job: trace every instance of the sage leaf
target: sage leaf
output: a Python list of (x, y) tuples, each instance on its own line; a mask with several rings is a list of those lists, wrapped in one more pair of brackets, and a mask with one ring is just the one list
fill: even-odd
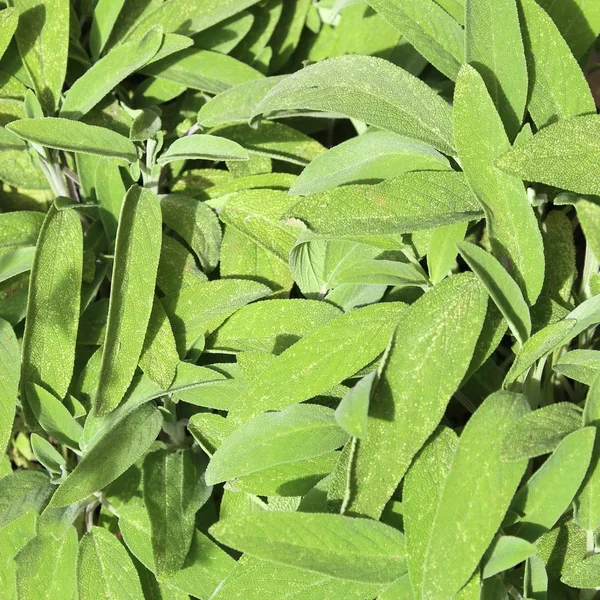
[(526, 560), (536, 553), (536, 548), (530, 543), (520, 538), (511, 536), (501, 536), (497, 538), (489, 549), (483, 565), (482, 576), (485, 579), (507, 570)]
[(0, 318), (0, 434), (0, 447), (4, 449), (7, 445), (12, 431), (17, 402), (17, 395), (19, 386), (21, 353), (17, 338), (10, 324)]
[(565, 570), (561, 580), (565, 584), (576, 588), (589, 589), (597, 588), (600, 583), (599, 569), (600, 565), (600, 555), (593, 555), (580, 562), (579, 562)]
[(592, 385), (597, 375), (600, 371), (600, 353), (595, 350), (572, 350), (561, 357), (553, 367), (556, 372), (587, 385)]
[(372, 392), (377, 375), (377, 371), (373, 371), (361, 379), (345, 394), (335, 412), (335, 417), (340, 426), (350, 435), (360, 439), (365, 438), (367, 434), (369, 405)]
[(200, 159), (216, 161), (223, 160), (248, 160), (248, 153), (237, 143), (228, 139), (211, 135), (200, 135), (196, 134), (178, 139), (158, 158), (158, 163), (164, 165), (174, 161), (185, 160), (195, 160)]

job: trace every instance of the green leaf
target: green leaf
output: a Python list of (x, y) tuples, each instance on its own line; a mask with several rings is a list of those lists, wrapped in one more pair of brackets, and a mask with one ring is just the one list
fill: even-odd
[(326, 303), (309, 300), (287, 299), (277, 299), (257, 302), (241, 308), (224, 322), (207, 341), (207, 347), (220, 352), (265, 352), (279, 354), (287, 348), (319, 326), (323, 325), (340, 316), (339, 309)]
[(446, 158), (430, 146), (386, 131), (375, 131), (361, 136), (352, 138), (328, 150), (311, 161), (302, 172), (290, 189), (290, 193), (298, 195), (308, 195), (328, 190), (344, 184), (356, 184), (362, 181), (375, 182), (393, 178), (410, 171), (427, 170), (443, 170), (449, 166)]
[(97, 414), (104, 414), (114, 409), (121, 401), (131, 382), (143, 348), (144, 337), (141, 333), (147, 330), (152, 308), (156, 278), (160, 254), (162, 221), (159, 202), (155, 194), (149, 190), (134, 186), (127, 191), (121, 211), (116, 241), (106, 338), (103, 350), (100, 380), (94, 403)]
[(454, 126), (458, 153), (467, 179), (484, 210), (493, 253), (507, 271), (518, 283), (528, 304), (533, 304), (541, 291), (544, 279), (544, 265), (543, 244), (537, 221), (526, 195), (522, 182), (505, 175), (494, 166), (494, 162), (510, 144), (502, 123), (481, 77), (472, 66), (464, 66), (458, 79), (455, 93)]
[(101, 434), (93, 446), (87, 451), (75, 468), (61, 484), (52, 498), (51, 506), (55, 507), (66, 506), (82, 500), (91, 494), (102, 489), (123, 473), (143, 455), (155, 440), (161, 428), (163, 419), (159, 410), (152, 403), (147, 403), (132, 411), (110, 429)]
[(197, 134), (184, 137), (177, 140), (158, 158), (158, 164), (164, 165), (174, 161), (187, 160), (209, 160), (214, 161), (249, 160), (248, 154), (244, 148), (237, 143), (228, 139), (212, 135), (201, 135)]
[(404, 305), (397, 303), (368, 306), (351, 312), (315, 329), (274, 359), (247, 388), (230, 411), (229, 417), (235, 423), (242, 423), (265, 411), (281, 409), (306, 400), (324, 392), (357, 372), (379, 356), (384, 351), (400, 317), (404, 312)]
[(71, 86), (66, 95), (60, 111), (60, 116), (69, 119), (77, 120), (86, 114), (122, 81), (152, 59), (157, 52), (162, 42), (162, 31), (157, 28), (151, 30), (138, 42), (126, 43), (114, 49), (103, 58), (97, 62)]
[(144, 596), (139, 578), (132, 560), (123, 546), (114, 535), (106, 529), (99, 527), (94, 527), (81, 538), (77, 558), (77, 587), (80, 600), (143, 600)]
[(406, 472), (416, 454), (436, 428), (442, 418), (451, 395), (455, 392), (469, 367), (487, 310), (487, 298), (484, 290), (475, 277), (470, 275), (460, 275), (448, 278), (436, 286), (403, 312), (392, 342), (388, 361), (382, 371), (380, 383), (370, 405), (369, 433), (366, 439), (359, 442), (356, 455), (354, 471), (358, 485), (351, 499), (349, 511), (378, 518)]
[(507, 431), (501, 449), (502, 460), (509, 461), (528, 459), (553, 452), (561, 441), (568, 435), (581, 428), (582, 421), (581, 416), (581, 410), (576, 405), (566, 402), (562, 402), (543, 407), (526, 415), (511, 425)]
[(4, 254), (0, 254), (0, 283), (20, 274), (31, 270), (35, 254), (35, 247), (23, 247)]
[(455, 265), (458, 251), (456, 245), (464, 240), (468, 225), (468, 222), (460, 222), (435, 229), (431, 237), (427, 251), (427, 265), (431, 282), (435, 284), (444, 279)]
[(15, 37), (23, 63), (38, 98), (46, 113), (52, 115), (57, 109), (66, 74), (69, 43), (69, 15), (70, 3), (66, 0), (12, 0), (11, 4), (19, 11), (19, 22), (15, 33)]
[(149, 65), (142, 69), (143, 74), (183, 85), (188, 88), (194, 89), (213, 94), (221, 92), (233, 86), (264, 78), (262, 74), (249, 66), (229, 56), (215, 52), (193, 48), (189, 48)]
[(561, 357), (553, 367), (556, 372), (586, 385), (591, 385), (600, 371), (600, 351), (596, 350), (572, 350)]
[(163, 305), (171, 321), (180, 354), (185, 354), (199, 336), (211, 334), (230, 316), (243, 306), (271, 294), (270, 288), (254, 281), (230, 278), (211, 281), (188, 287), (175, 296), (170, 296), (163, 299)]
[(528, 306), (516, 282), (495, 258), (484, 250), (472, 243), (462, 242), (456, 245), (462, 257), (482, 282), (506, 320), (513, 334), (522, 346), (529, 338), (531, 331), (531, 318)]
[(38, 526), (38, 533), (19, 553), (16, 558), (16, 566), (17, 590), (19, 599), (54, 600), (59, 598), (72, 599), (76, 594), (76, 576), (78, 541), (76, 529), (70, 525), (66, 531), (41, 530), (41, 522)]
[(447, 427), (441, 427), (417, 455), (406, 475), (403, 490), (403, 513), (406, 541), (408, 572), (412, 589), (412, 595), (415, 600), (420, 600), (423, 584), (423, 571), (427, 547), (444, 484), (451, 466), (456, 450), (458, 439), (455, 433)]
[[(235, 561), (212, 540), (196, 528), (189, 553), (182, 569), (172, 576), (163, 579), (162, 581), (195, 597), (202, 598), (208, 598), (212, 596), (218, 586), (235, 566)], [(120, 508), (119, 513), (119, 529), (128, 548), (145, 567), (154, 572), (155, 568), (151, 540), (151, 527), (149, 517), (144, 507), (129, 506)]]
[[(468, 581), (499, 528), (509, 506), (510, 501), (527, 466), (527, 461), (504, 463), (500, 461), (500, 446), (505, 433), (510, 424), (528, 411), (528, 405), (525, 397), (507, 392), (497, 392), (487, 398), (470, 419), (460, 438), (454, 459), (443, 489), (429, 540), (423, 573), (422, 599), (450, 598)], [(468, 531), (468, 537), (462, 534)]]
[(5, 254), (21, 247), (34, 246), (38, 238), (45, 217), (42, 213), (27, 211), (17, 211), (13, 212), (0, 213), (0, 255)]
[(50, 482), (48, 475), (40, 470), (17, 470), (0, 479), (0, 527), (4, 527), (20, 518), (29, 511), (40, 513), (46, 506), (52, 494), (56, 488)]
[(215, 269), (219, 261), (220, 249), (222, 236), (221, 227), (218, 219), (212, 210), (204, 203), (190, 197), (179, 194), (169, 194), (161, 197), (161, 208), (163, 222), (183, 239), (194, 252), (198, 259), (202, 268), (206, 272), (210, 272)]
[(133, 143), (125, 137), (109, 129), (59, 118), (43, 118), (39, 119), (23, 119), (10, 123), (6, 128), (27, 141), (51, 148), (78, 153), (89, 154), (131, 162), (137, 161), (137, 152)]
[(519, 522), (514, 526), (519, 536), (530, 541), (534, 541), (553, 527), (572, 502), (580, 487), (590, 464), (596, 431), (594, 427), (585, 427), (566, 436), (558, 445), (553, 453), (543, 465), (516, 494), (510, 508), (521, 516)]
[(584, 194), (600, 194), (600, 185), (594, 175), (594, 166), (600, 158), (597, 140), (600, 135), (600, 116), (595, 115), (573, 117), (550, 125), (537, 133), (532, 137), (497, 158), (496, 165), (505, 172), (529, 181), (537, 182)]
[(481, 75), (506, 129), (509, 138), (513, 140), (518, 132), (522, 123), (528, 96), (528, 77), (526, 60), (516, 3), (512, 0), (467, 0), (465, 10), (465, 44), (466, 48), (465, 61), (477, 69)]
[(583, 425), (595, 428), (596, 432), (596, 438), (589, 468), (575, 502), (575, 521), (579, 526), (588, 531), (595, 531), (600, 525), (600, 503), (598, 499), (598, 487), (600, 483), (600, 440), (598, 434), (598, 428), (600, 424), (600, 378), (597, 377), (590, 387), (583, 414)]
[[(341, 447), (349, 437), (337, 424), (332, 410), (328, 408), (309, 404), (299, 404), (278, 412), (265, 413), (254, 417), (238, 428), (222, 442), (211, 459), (206, 472), (207, 483), (211, 485), (263, 471), (276, 466), (316, 457)], [(239, 452), (239, 448), (245, 448), (244, 454)]]
[(368, 0), (369, 4), (389, 22), (400, 31), (419, 53), (423, 55), (429, 62), (450, 79), (455, 80), (464, 59), (464, 36), (461, 26), (440, 5), (432, 0), (411, 0), (400, 2), (393, 0)]
[(563, 575), (560, 580), (567, 585), (574, 588), (589, 589), (594, 589), (600, 586), (600, 554), (595, 554), (576, 564), (571, 566), (563, 572)]
[(326, 575), (346, 581), (355, 581), (363, 583), (390, 583), (407, 571), (404, 549), (404, 536), (398, 531), (377, 521), (346, 517), (342, 515), (274, 512), (263, 512), (215, 523), (209, 531), (222, 543), (256, 557)]
[(270, 45), (273, 50), (273, 56), (269, 65), (270, 71), (275, 72), (279, 71), (286, 63), (294, 51), (300, 39), (311, 4), (310, 0), (297, 0), (296, 2), (288, 3), (283, 3), (283, 10), (276, 28), (270, 41)]
[(26, 320), (22, 352), (23, 358), (21, 376), (23, 382), (30, 381), (44, 386), (61, 399), (65, 396), (72, 378), (80, 305), (80, 292), (82, 280), (82, 269), (83, 237), (81, 223), (75, 211), (69, 209), (61, 210), (52, 207), (47, 214), (41, 230), (31, 273)]
[(81, 425), (76, 421), (63, 403), (52, 394), (42, 387), (32, 382), (24, 381), (23, 386), (29, 409), (44, 431), (61, 443), (77, 449), (83, 432)]
[(512, 383), (521, 375), (537, 362), (555, 350), (562, 345), (563, 341), (573, 328), (575, 324), (574, 320), (565, 319), (544, 328), (537, 332), (525, 342), (505, 378), (504, 387), (508, 387)]
[(289, 211), (289, 215), (305, 222), (310, 229), (320, 234), (331, 235), (341, 238), (355, 238), (371, 234), (405, 233), (479, 219), (482, 213), (477, 201), (469, 189), (463, 174), (450, 171), (422, 171), (409, 173), (376, 185), (355, 185), (337, 188), (300, 199)]
[(162, 240), (161, 251), (157, 276), (157, 287), (167, 296), (176, 296), (185, 288), (208, 281), (206, 275), (197, 267), (195, 259), (185, 246), (171, 236), (163, 234)]
[[(566, 43), (553, 21), (538, 3), (533, 0), (518, 0), (531, 84), (528, 109), (535, 124), (540, 129), (554, 122), (576, 116), (596, 113), (595, 103), (584, 75)], [(547, 3), (541, 1), (542, 6)]]
[(195, 531), (195, 514), (206, 501), (211, 492), (204, 482), (200, 469), (198, 457), (190, 450), (169, 451), (164, 449), (147, 454), (143, 464), (144, 500), (150, 520), (153, 552), (156, 574), (160, 577), (172, 575), (181, 569), (189, 551)]
[(58, 475), (62, 474), (62, 469), (66, 467), (66, 462), (63, 456), (46, 440), (40, 436), (34, 433), (30, 438), (31, 447), (37, 461), (45, 467), (49, 471)]
[(297, 108), (332, 112), (364, 121), (370, 124), (431, 145), (443, 152), (453, 153), (453, 140), (450, 106), (421, 81), (393, 64), (378, 58), (362, 56), (344, 56), (330, 59), (307, 67), (284, 79), (268, 92), (254, 109), (251, 119), (256, 120), (260, 115), (268, 116), (275, 112)]
[(504, 571), (511, 569), (536, 553), (536, 548), (531, 543), (517, 537), (502, 535), (495, 540), (484, 558), (482, 576), (484, 579), (489, 578)]
[(367, 434), (369, 405), (374, 385), (377, 375), (377, 371), (373, 371), (359, 380), (343, 397), (335, 412), (335, 417), (340, 426), (351, 436), (361, 439), (365, 438)]
[(5, 449), (10, 438), (15, 417), (18, 390), (19, 386), (21, 353), (17, 338), (10, 324), (0, 318), (0, 448)]
[(97, 60), (107, 43), (123, 7), (126, 3), (126, 0), (99, 0), (94, 8), (92, 24), (91, 24), (89, 44), (93, 60)]

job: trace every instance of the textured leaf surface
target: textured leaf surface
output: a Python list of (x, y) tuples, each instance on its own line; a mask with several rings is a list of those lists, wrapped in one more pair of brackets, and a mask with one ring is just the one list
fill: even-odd
[(0, 447), (5, 449), (9, 440), (15, 416), (20, 375), (20, 360), (21, 360), (19, 343), (13, 330), (9, 323), (0, 318)]

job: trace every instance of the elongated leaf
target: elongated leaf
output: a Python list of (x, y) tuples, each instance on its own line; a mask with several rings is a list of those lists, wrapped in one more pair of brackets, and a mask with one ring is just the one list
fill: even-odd
[(154, 193), (134, 185), (127, 193), (122, 207), (116, 241), (106, 338), (103, 350), (99, 384), (95, 400), (95, 409), (98, 414), (110, 412), (119, 404), (131, 382), (143, 348), (144, 338), (140, 333), (146, 331), (150, 317), (160, 253), (162, 222), (159, 201)]
[(573, 350), (562, 356), (554, 366), (554, 370), (559, 373), (587, 385), (591, 385), (600, 371), (600, 352), (596, 350)]
[(23, 343), (22, 381), (34, 382), (46, 387), (61, 399), (65, 396), (72, 378), (80, 305), (80, 292), (82, 280), (82, 265), (83, 239), (81, 223), (76, 213), (70, 209), (58, 210), (54, 207), (48, 212), (41, 231), (31, 273), (26, 322)]
[(352, 138), (332, 148), (314, 159), (302, 172), (290, 189), (290, 194), (307, 195), (327, 190), (342, 185), (366, 181), (375, 183), (380, 181), (397, 177), (405, 172), (421, 170), (441, 170), (448, 167), (447, 159), (430, 146), (386, 131), (376, 131), (367, 135)]
[(420, 54), (450, 79), (455, 80), (464, 59), (464, 35), (461, 27), (440, 5), (433, 0), (411, 0), (400, 2), (396, 0), (368, 0), (369, 4), (388, 21), (401, 32)]
[(276, 28), (270, 41), (270, 45), (273, 50), (273, 56), (269, 65), (270, 71), (277, 72), (289, 59), (298, 44), (311, 4), (309, 0), (297, 0), (296, 2), (290, 3), (284, 3), (282, 12)]
[(584, 560), (573, 565), (564, 571), (561, 581), (571, 587), (585, 589), (596, 589), (600, 584), (600, 553), (589, 557)]
[(35, 537), (36, 533), (36, 524), (37, 516), (34, 511), (29, 511), (20, 518), (0, 530), (0, 581), (3, 587), (3, 592), (8, 600), (14, 600), (17, 598), (16, 582), (16, 566), (15, 557), (29, 541)]
[(530, 541), (534, 541), (553, 527), (572, 502), (582, 482), (590, 463), (596, 431), (594, 427), (586, 427), (568, 435), (560, 443), (546, 462), (517, 493), (510, 507), (521, 516), (519, 523), (515, 526), (519, 536)]
[(600, 504), (597, 491), (600, 484), (600, 442), (598, 434), (598, 428), (600, 424), (600, 378), (596, 378), (589, 390), (583, 415), (583, 425), (595, 428), (596, 432), (596, 437), (589, 469), (586, 474), (584, 481), (576, 499), (575, 508), (575, 521), (579, 526), (588, 531), (595, 531), (600, 525)]
[[(331, 409), (313, 405), (300, 404), (286, 409), (280, 412), (266, 413), (255, 417), (237, 429), (223, 441), (213, 456), (206, 473), (206, 480), (210, 485), (262, 471), (274, 466), (316, 457), (341, 447), (347, 439), (347, 435), (338, 425)], [(247, 450), (242, 454), (238, 453), (241, 447)]]
[(93, 59), (97, 60), (109, 39), (110, 35), (122, 9), (127, 0), (99, 0), (94, 8), (93, 18), (90, 31), (90, 48)]
[(267, 300), (245, 306), (232, 315), (207, 341), (207, 345), (215, 350), (232, 352), (247, 351), (280, 353), (299, 339), (310, 333), (314, 328), (324, 325), (341, 314), (338, 308), (325, 303), (308, 300), (287, 300)]
[(453, 139), (449, 106), (426, 85), (405, 71), (381, 59), (363, 56), (345, 56), (324, 61), (306, 68), (284, 79), (268, 92), (252, 113), (252, 119), (278, 111), (298, 108), (333, 112), (365, 121), (370, 124), (429, 144), (443, 152), (453, 153)]
[(436, 228), (431, 237), (427, 252), (427, 263), (430, 279), (434, 284), (438, 283), (447, 276), (456, 263), (457, 251), (456, 244), (463, 241), (467, 230), (468, 222), (460, 222), (454, 224)]
[(482, 576), (485, 579), (507, 570), (519, 564), (536, 553), (536, 548), (530, 543), (525, 540), (511, 536), (500, 536), (491, 546), (484, 561)]
[(407, 571), (404, 550), (404, 536), (396, 530), (379, 522), (336, 515), (274, 512), (265, 512), (219, 522), (211, 527), (210, 532), (221, 542), (256, 557), (301, 568), (345, 580), (378, 583), (390, 583)]
[(462, 174), (450, 171), (409, 173), (376, 185), (356, 185), (338, 188), (301, 199), (289, 211), (290, 215), (305, 222), (310, 229), (320, 234), (330, 234), (339, 237), (358, 237), (370, 234), (406, 233), (461, 222), (479, 219), (482, 213), (476, 199), (470, 191)]
[(52, 115), (57, 108), (66, 73), (69, 44), (69, 16), (70, 3), (66, 0), (13, 0), (12, 5), (19, 10), (19, 22), (15, 36), (22, 60), (37, 96), (46, 113)]
[(506, 433), (501, 449), (502, 459), (510, 461), (528, 459), (554, 451), (563, 438), (580, 428), (582, 423), (581, 410), (574, 404), (563, 402), (543, 407), (524, 416), (509, 427)]
[(467, 0), (465, 9), (466, 21), (465, 25), (466, 39), (466, 61), (474, 66), (481, 74), (493, 101), (503, 122), (509, 138), (514, 139), (523, 120), (528, 93), (528, 77), (526, 60), (516, 3), (515, 0)]
[(4, 9), (0, 13), (0, 58), (4, 55), (14, 35), (18, 25), (19, 17), (19, 11), (12, 7)]
[(20, 360), (21, 360), (19, 343), (13, 330), (9, 323), (0, 318), (0, 448), (5, 449), (8, 443), (12, 430), (15, 413), (20, 374)]
[(171, 575), (181, 569), (191, 546), (195, 528), (195, 513), (206, 501), (211, 491), (205, 484), (201, 474), (197, 457), (189, 450), (171, 452), (166, 450), (149, 453), (144, 461), (143, 471), (144, 475), (144, 500), (151, 524), (153, 554), (157, 576)]
[(42, 118), (40, 119), (22, 119), (18, 121), (14, 121), (6, 127), (25, 140), (51, 148), (124, 160), (128, 162), (134, 162), (137, 158), (137, 152), (132, 142), (123, 136), (111, 130), (101, 127), (59, 118)]
[(479, 278), (498, 307), (521, 346), (528, 340), (531, 332), (531, 318), (529, 309), (516, 282), (493, 256), (474, 244), (464, 242), (457, 245), (461, 255)]
[[(439, 424), (450, 398), (464, 376), (471, 361), (487, 309), (487, 301), (484, 289), (473, 275), (461, 275), (447, 278), (405, 310), (393, 339), (388, 360), (383, 370), (377, 393), (371, 402), (368, 437), (358, 444), (354, 470), (357, 484), (348, 509), (354, 513), (378, 517), (408, 469), (413, 458)], [(381, 464), (389, 465), (382, 472)]]
[[(529, 76), (531, 80), (528, 109), (534, 122), (540, 129), (556, 121), (595, 112), (595, 104), (587, 82), (579, 66), (567, 44), (552, 20), (535, 0), (518, 0), (529, 69)], [(541, 2), (542, 6), (547, 3)]]
[[(452, 597), (469, 579), (502, 522), (512, 497), (527, 466), (526, 460), (510, 463), (502, 463), (499, 456), (501, 443), (505, 432), (510, 424), (528, 411), (528, 405), (525, 397), (505, 392), (498, 392), (487, 399), (470, 419), (460, 438), (454, 459), (443, 490), (429, 541), (423, 574), (422, 596), (424, 600)], [(461, 534), (466, 531), (470, 531), (468, 537)]]
[(484, 209), (493, 251), (497, 258), (519, 285), (527, 302), (533, 304), (541, 291), (544, 278), (544, 265), (543, 244), (537, 221), (528, 200), (522, 183), (514, 178), (508, 177), (495, 168), (494, 162), (510, 144), (502, 124), (481, 77), (473, 67), (464, 66), (459, 77), (455, 93), (455, 114), (454, 121), (456, 141), (459, 155), (466, 177)]
[(105, 432), (85, 454), (80, 462), (59, 487), (52, 498), (51, 505), (55, 507), (64, 506), (80, 501), (109, 484), (138, 460), (155, 440), (161, 428), (163, 416), (153, 404), (143, 404), (120, 421), (111, 429)]
[(380, 355), (384, 350), (404, 309), (402, 304), (391, 303), (364, 307), (342, 316), (316, 329), (274, 359), (270, 364), (248, 387), (230, 411), (229, 416), (234, 422), (241, 423), (267, 410), (281, 409), (306, 400), (327, 390), (354, 374)]
[(225, 160), (229, 161), (234, 160), (248, 160), (248, 153), (240, 145), (233, 141), (221, 137), (209, 135), (191, 135), (177, 140), (158, 158), (158, 163), (162, 165), (175, 161), (184, 160), (205, 160), (218, 161)]
[(403, 495), (403, 512), (406, 540), (408, 572), (414, 599), (420, 600), (423, 583), (423, 571), (427, 547), (444, 484), (452, 463), (458, 442), (456, 434), (449, 428), (440, 428), (433, 438), (424, 446), (415, 459), (406, 476)]
[(132, 560), (123, 546), (114, 535), (106, 529), (99, 527), (94, 527), (83, 536), (80, 542), (77, 558), (77, 587), (80, 600), (143, 600), (144, 596), (139, 578)]
[(600, 194), (600, 185), (594, 176), (593, 167), (600, 158), (597, 140), (600, 135), (600, 116), (595, 115), (581, 116), (563, 120), (548, 126), (498, 158), (496, 165), (506, 172), (526, 180), (543, 183), (583, 194)]
[(47, 473), (40, 470), (17, 470), (0, 479), (0, 526), (4, 527), (25, 515), (29, 511), (40, 513), (45, 508), (55, 488), (51, 483)]
[(0, 256), (19, 248), (35, 245), (41, 228), (44, 221), (44, 215), (38, 212), (26, 211), (14, 211), (16, 212), (0, 213)]
[(35, 254), (35, 247), (26, 247), (24, 248), (19, 248), (5, 254), (0, 254), (0, 283), (15, 276), (30, 270), (32, 266)]
[(357, 382), (354, 387), (349, 390), (342, 399), (335, 412), (335, 417), (340, 426), (350, 435), (360, 439), (365, 438), (367, 434), (368, 424), (368, 416), (370, 400), (377, 375), (375, 370)]
[(125, 44), (113, 50), (95, 64), (81, 77), (74, 83), (68, 91), (60, 111), (60, 117), (77, 120), (86, 114), (123, 80), (147, 63), (157, 53), (162, 41), (162, 32), (158, 29), (152, 29), (138, 42)]

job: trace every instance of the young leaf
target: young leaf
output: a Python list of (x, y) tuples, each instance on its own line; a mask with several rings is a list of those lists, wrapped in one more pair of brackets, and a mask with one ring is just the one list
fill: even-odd
[(22, 381), (34, 382), (44, 386), (61, 399), (66, 395), (72, 377), (80, 307), (80, 293), (82, 281), (82, 269), (83, 237), (81, 223), (76, 213), (72, 209), (59, 210), (53, 207), (48, 212), (41, 231), (32, 268), (29, 290), (26, 321), (23, 343)]
[(458, 79), (455, 93), (454, 126), (458, 153), (467, 179), (485, 212), (493, 252), (507, 271), (517, 282), (528, 304), (533, 305), (541, 290), (544, 278), (544, 263), (543, 244), (537, 221), (526, 195), (522, 182), (505, 175), (494, 166), (494, 162), (510, 144), (502, 123), (481, 77), (472, 66), (464, 66)]
[(583, 425), (595, 428), (596, 436), (590, 466), (575, 501), (575, 522), (586, 531), (595, 531), (600, 525), (600, 504), (597, 491), (600, 484), (600, 441), (597, 428), (600, 424), (600, 378), (596, 378), (590, 387), (583, 415)]
[(385, 131), (374, 131), (362, 136), (352, 138), (330, 149), (312, 160), (302, 172), (290, 189), (290, 194), (301, 195), (308, 195), (328, 190), (346, 184), (356, 184), (363, 181), (376, 182), (393, 178), (410, 171), (429, 170), (442, 170), (448, 168), (448, 160), (431, 146)]
[(554, 122), (576, 116), (595, 113), (595, 103), (584, 75), (567, 44), (551, 18), (535, 0), (518, 0), (530, 79), (530, 95), (528, 103), (528, 109), (536, 126), (541, 129)]
[(600, 194), (600, 186), (593, 172), (594, 165), (600, 160), (600, 151), (596, 142), (600, 134), (600, 117), (595, 114), (587, 116), (580, 116), (566, 119), (550, 125), (537, 133), (529, 139), (509, 150), (497, 159), (496, 166), (506, 172), (529, 181), (537, 182), (584, 194)]
[(155, 285), (160, 253), (162, 221), (159, 202), (155, 194), (146, 189), (134, 185), (127, 193), (122, 206), (116, 241), (106, 338), (103, 350), (100, 380), (95, 399), (95, 409), (98, 414), (104, 414), (114, 409), (121, 401), (131, 382), (143, 348), (144, 337), (141, 333), (147, 330), (153, 303)]
[(453, 141), (450, 106), (421, 81), (393, 64), (378, 58), (362, 56), (344, 56), (327, 60), (308, 67), (284, 79), (268, 92), (254, 110), (251, 117), (253, 121), (262, 115), (267, 116), (273, 112), (298, 108), (333, 112), (364, 121), (370, 124), (429, 144), (443, 152), (453, 153)]
[(347, 517), (342, 515), (274, 512), (262, 512), (216, 523), (209, 531), (222, 543), (256, 557), (326, 575), (346, 581), (356, 581), (366, 583), (390, 583), (406, 572), (406, 562), (404, 548), (404, 536), (399, 531), (376, 521)]
[(581, 428), (582, 421), (581, 416), (581, 409), (571, 403), (563, 402), (546, 406), (527, 414), (509, 427), (507, 431), (501, 447), (501, 459), (507, 461), (513, 461), (533, 458), (553, 452), (561, 441), (568, 435)]
[(11, 4), (19, 11), (19, 23), (15, 33), (15, 37), (22, 60), (36, 94), (46, 113), (52, 115), (57, 109), (66, 74), (69, 44), (70, 3), (66, 0), (13, 0)]
[(510, 139), (514, 139), (520, 128), (524, 116), (528, 93), (528, 77), (526, 60), (516, 3), (515, 0), (466, 0), (465, 13), (466, 18), (465, 28), (466, 62), (472, 65), (480, 72)]
[(127, 552), (117, 537), (102, 527), (93, 527), (81, 538), (77, 558), (77, 587), (80, 600), (143, 600), (144, 596), (138, 575), (131, 559)]
[(361, 379), (345, 394), (335, 412), (335, 417), (340, 426), (351, 436), (361, 439), (365, 438), (367, 434), (369, 406), (373, 388), (377, 375), (377, 371), (373, 371)]
[(408, 571), (414, 599), (420, 600), (423, 583), (423, 571), (427, 547), (444, 484), (452, 463), (458, 442), (456, 434), (449, 428), (441, 427), (417, 455), (405, 478), (403, 493), (403, 516), (405, 529)]
[(520, 538), (516, 537), (503, 535), (497, 538), (490, 547), (484, 560), (482, 575), (484, 579), (489, 578), (497, 574), (508, 570), (522, 562), (536, 553), (536, 548), (530, 543)]
[[(511, 499), (527, 466), (527, 461), (504, 463), (500, 461), (500, 446), (505, 433), (510, 424), (528, 411), (528, 404), (525, 397), (507, 392), (497, 392), (486, 399), (469, 421), (460, 438), (454, 459), (443, 489), (429, 540), (423, 573), (422, 599), (427, 600), (451, 597), (468, 581), (499, 528), (508, 508)], [(468, 531), (468, 536), (461, 534)]]
[(37, 461), (45, 467), (49, 471), (58, 475), (62, 474), (62, 469), (66, 467), (66, 462), (63, 456), (46, 440), (40, 436), (34, 433), (30, 438), (31, 447)]
[(11, 435), (17, 402), (17, 395), (19, 386), (21, 357), (19, 344), (16, 335), (8, 322), (0, 319), (0, 448), (5, 449), (7, 445)]
[(180, 570), (183, 565), (190, 548), (194, 534), (196, 513), (209, 497), (211, 491), (205, 484), (199, 466), (198, 457), (190, 449), (177, 451), (160, 450), (147, 454), (143, 464), (144, 500), (150, 521), (153, 552), (156, 574), (160, 577), (171, 575)]
[(60, 116), (69, 119), (77, 120), (84, 116), (122, 81), (144, 65), (157, 53), (162, 41), (162, 33), (158, 28), (150, 30), (139, 42), (126, 43), (114, 49), (103, 58), (97, 62), (71, 86), (66, 95), (60, 111)]
[(289, 211), (289, 215), (305, 222), (309, 228), (317, 233), (342, 238), (354, 238), (371, 234), (405, 233), (479, 219), (482, 213), (477, 200), (470, 191), (463, 175), (452, 171), (423, 171), (409, 173), (376, 185), (354, 185), (337, 188), (300, 199)]
[[(211, 485), (265, 470), (277, 465), (298, 461), (319, 456), (341, 447), (347, 439), (347, 435), (337, 424), (332, 410), (328, 408), (309, 404), (299, 404), (278, 412), (264, 413), (253, 418), (237, 429), (223, 441), (213, 456), (206, 471), (207, 484)], [(239, 448), (246, 448), (244, 454), (239, 454)]]
[(600, 370), (600, 351), (596, 350), (572, 350), (561, 357), (553, 367), (556, 372), (589, 386), (593, 383)]
[(20, 137), (30, 142), (51, 148), (78, 153), (82, 153), (133, 162), (137, 159), (137, 152), (135, 146), (130, 140), (116, 132), (106, 128), (59, 118), (39, 118), (37, 119), (23, 119), (10, 123), (6, 128)]
[(472, 243), (462, 242), (456, 245), (463, 258), (482, 282), (506, 320), (511, 330), (521, 346), (528, 340), (531, 332), (531, 318), (529, 309), (516, 282), (495, 258), (484, 250)]
[(216, 161), (249, 160), (248, 152), (237, 143), (226, 138), (210, 135), (199, 135), (197, 134), (184, 137), (177, 140), (169, 147), (167, 151), (160, 155), (157, 162), (162, 165), (168, 164), (170, 162), (184, 160), (207, 160)]
[(299, 403), (324, 392), (357, 372), (379, 356), (385, 349), (399, 319), (404, 310), (404, 305), (396, 303), (368, 306), (348, 313), (316, 329), (276, 357), (264, 371), (250, 384), (229, 413), (229, 418), (239, 424), (265, 411), (280, 409)]
[(52, 507), (66, 506), (81, 501), (91, 494), (102, 489), (124, 472), (144, 454), (155, 440), (161, 428), (163, 419), (159, 410), (152, 403), (147, 403), (132, 411), (109, 430), (98, 436), (98, 440), (89, 448), (75, 468), (56, 490), (51, 502)]
[(533, 542), (553, 527), (572, 502), (581, 484), (590, 464), (596, 431), (594, 427), (586, 427), (570, 434), (562, 440), (545, 463), (516, 494), (510, 508), (521, 516), (519, 522), (514, 526), (520, 537)]
[(463, 31), (459, 24), (437, 3), (433, 0), (411, 0), (400, 3), (394, 0), (368, 0), (369, 4), (389, 22), (400, 31), (419, 53), (423, 55), (429, 62), (450, 79), (455, 80), (463, 62), (465, 52)]
[(349, 510), (353, 513), (379, 517), (417, 453), (439, 424), (451, 396), (455, 392), (469, 367), (488, 307), (485, 291), (474, 276), (466, 274), (448, 278), (436, 286), (403, 312), (392, 342), (388, 361), (383, 369), (377, 392), (371, 402), (367, 437), (358, 443), (354, 471), (358, 485), (350, 501)]

